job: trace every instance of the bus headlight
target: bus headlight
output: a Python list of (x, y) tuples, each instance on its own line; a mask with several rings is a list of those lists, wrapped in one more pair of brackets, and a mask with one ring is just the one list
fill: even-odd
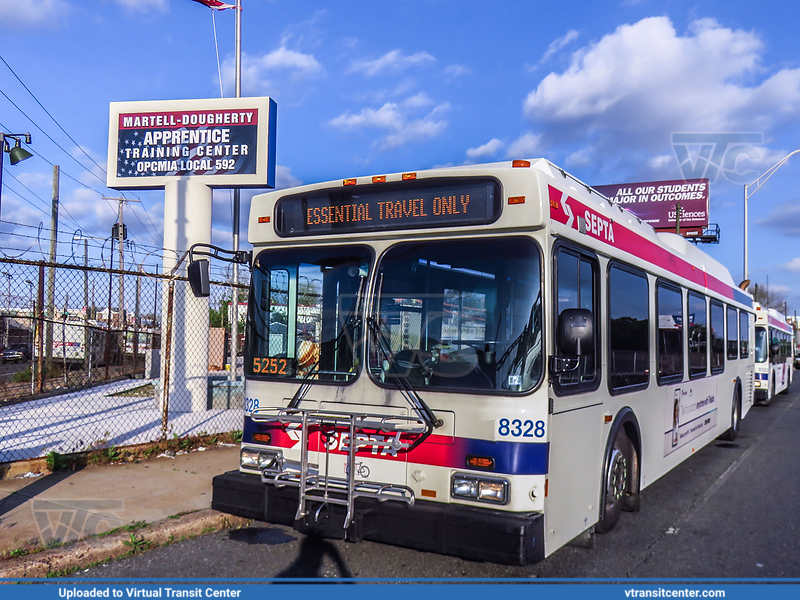
[(282, 469), (282, 452), (274, 450), (255, 450), (244, 448), (240, 454), (240, 466), (244, 468), (264, 470), (264, 469), (277, 470)]
[(452, 476), (451, 487), (451, 495), (456, 498), (460, 498), (497, 504), (507, 504), (509, 496), (509, 481), (502, 479), (496, 479), (483, 477), (461, 473), (457, 473)]

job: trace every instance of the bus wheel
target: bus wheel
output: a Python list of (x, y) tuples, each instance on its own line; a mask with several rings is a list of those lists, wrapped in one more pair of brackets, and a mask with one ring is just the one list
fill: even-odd
[(737, 438), (739, 431), (741, 419), (741, 405), (738, 388), (734, 393), (732, 402), (731, 421), (731, 427), (721, 435), (721, 439), (732, 441)]
[(629, 489), (634, 467), (634, 448), (630, 441), (622, 430), (617, 435), (606, 462), (603, 484), (602, 509), (600, 519), (594, 529), (599, 533), (605, 533), (612, 530), (618, 521), (624, 506), (626, 495)]

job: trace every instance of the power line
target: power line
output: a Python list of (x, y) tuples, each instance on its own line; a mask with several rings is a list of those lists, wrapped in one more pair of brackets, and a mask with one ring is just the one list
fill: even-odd
[(103, 183), (106, 181), (103, 180), (79, 161), (69, 152), (65, 149), (46, 132), (28, 115), (4, 92), (0, 88), (0, 94), (3, 96), (44, 135), (63, 152), (73, 160), (80, 166)]
[[(70, 174), (62, 169), (60, 169), (60, 173), (67, 177), (80, 186), (88, 190), (96, 193), (102, 197), (103, 193), (87, 185), (80, 181)], [(33, 154), (51, 166), (55, 166), (55, 163), (46, 158), (40, 151), (36, 150), (37, 151)], [(0, 123), (0, 129), (7, 129), (3, 123)], [(109, 208), (113, 209), (109, 204)], [(81, 166), (86, 169), (82, 164)]]
[[(47, 202), (39, 196), (24, 184), (15, 176), (11, 173), (5, 173), (8, 175), (37, 199), (45, 205), (49, 209), (51, 204)], [(62, 206), (62, 209), (68, 218), (78, 227), (80, 227), (80, 225), (74, 217)], [(33, 204), (31, 203), (14, 190), (6, 185), (6, 188), (15, 193), (21, 198), (33, 206)], [(40, 208), (46, 215), (50, 213)], [(34, 208), (38, 209), (35, 205)]]
[(0, 54), (0, 59), (6, 66), (24, 88), (51, 119), (68, 138), (80, 149), (83, 154), (105, 174), (106, 172), (104, 168), (100, 165), (87, 153), (85, 151), (81, 145), (77, 143), (52, 115), (41, 103)]

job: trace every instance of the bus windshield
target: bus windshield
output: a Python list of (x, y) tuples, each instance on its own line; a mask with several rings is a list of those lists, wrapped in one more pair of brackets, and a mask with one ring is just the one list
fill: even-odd
[(767, 329), (763, 327), (755, 327), (755, 358), (756, 362), (766, 362), (768, 357), (768, 336)]
[(369, 341), (369, 365), (372, 376), (386, 384), (402, 376), (415, 387), (452, 389), (456, 391), (481, 390), (504, 392), (526, 392), (536, 386), (543, 374), (540, 255), (536, 244), (527, 238), (479, 239), (403, 243), (392, 247), (381, 259), (375, 279), (376, 327)]
[(363, 295), (372, 255), (371, 250), (364, 246), (336, 246), (261, 251), (254, 264), (248, 312), (245, 358), (245, 374), (251, 377), (289, 379), (312, 377), (321, 381), (346, 382), (355, 377), (357, 369), (357, 348), (361, 339)]

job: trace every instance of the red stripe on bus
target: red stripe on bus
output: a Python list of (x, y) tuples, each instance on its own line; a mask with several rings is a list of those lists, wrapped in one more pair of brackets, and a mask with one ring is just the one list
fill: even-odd
[(613, 232), (611, 237), (595, 233), (587, 226), (586, 235), (669, 271), (691, 282), (731, 299), (735, 299), (734, 288), (683, 259), (675, 254), (622, 225), (552, 186), (548, 186), (550, 205), (550, 215), (552, 219), (573, 229), (578, 230), (578, 217), (584, 218), (587, 212), (604, 221), (610, 221)]

